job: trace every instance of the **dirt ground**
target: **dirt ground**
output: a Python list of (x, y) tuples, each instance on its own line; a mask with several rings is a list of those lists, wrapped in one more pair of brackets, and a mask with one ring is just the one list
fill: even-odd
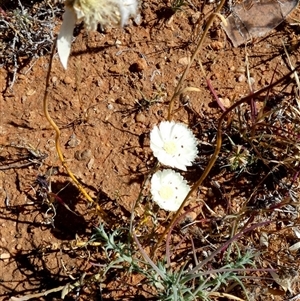
[[(103, 32), (87, 32), (78, 24), (67, 71), (63, 69), (55, 53), (49, 89), (49, 112), (61, 130), (60, 142), (65, 159), (69, 167), (91, 196), (101, 206), (114, 226), (128, 224), (133, 206), (138, 196), (143, 182), (155, 164), (155, 160), (149, 147), (149, 133), (153, 126), (167, 118), (169, 100), (195, 48), (208, 17), (217, 4), (192, 1), (172, 15), (167, 8), (170, 4), (155, 0), (143, 3), (141, 11), (141, 25), (133, 22), (123, 29), (109, 27)], [(99, 223), (99, 216), (71, 182), (57, 155), (55, 147), (55, 133), (44, 116), (42, 103), (49, 60), (49, 55), (33, 59), (19, 72), (12, 88), (8, 87), (9, 71), (3, 67), (0, 71), (0, 300), (8, 300), (12, 297), (35, 293), (61, 286), (85, 273), (92, 273), (96, 264), (104, 260), (99, 249), (79, 249), (69, 245), (77, 238), (86, 241)], [(246, 74), (248, 65), (253, 92), (281, 78), (291, 70), (283, 47), (285, 43), (292, 65), (300, 62), (299, 43), (299, 24), (293, 19), (300, 20), (300, 12), (297, 8), (284, 22), (262, 38), (257, 38), (245, 45), (234, 48), (220, 25), (220, 19), (216, 18), (202, 48), (185, 81), (185, 86), (197, 87), (201, 92), (187, 92), (176, 99), (173, 119), (189, 125), (199, 141), (199, 156), (196, 162), (185, 175), (191, 183), (199, 177), (213, 152), (217, 122), (222, 113), (207, 85), (201, 69), (201, 64), (212, 86), (226, 108), (242, 97), (251, 93)], [(210, 198), (213, 192), (213, 200), (208, 203), (220, 220), (229, 205), (235, 213), (242, 206), (238, 203), (252, 193), (261, 181), (259, 175), (237, 177), (227, 168), (223, 168), (226, 154), (225, 147), (216, 167), (209, 176), (196, 198)], [(114, 279), (107, 279), (102, 286), (102, 300), (146, 300), (149, 296), (138, 284), (140, 280), (137, 274), (126, 279), (127, 285), (119, 285), (125, 280), (119, 275)], [(298, 239), (291, 230), (282, 233), (284, 238), (272, 241), (266, 255), (266, 268), (276, 265), (295, 267), (298, 273), (299, 256), (287, 254), (287, 248)], [(293, 291), (285, 291), (275, 280), (268, 286), (275, 294), (260, 295), (253, 289), (253, 300), (285, 300), (300, 293), (297, 283), (293, 283)], [(152, 204), (150, 197), (145, 197), (138, 208), (141, 215), (147, 210), (154, 210), (161, 222), (167, 215)], [(89, 286), (79, 294), (78, 300), (101, 300)], [(53, 293), (34, 300), (60, 300), (60, 293)], [(276, 261), (276, 253), (284, 252), (284, 262)], [(64, 300), (77, 300), (74, 292)], [(257, 99), (257, 107), (262, 106), (262, 99)], [(45, 189), (49, 200), (45, 203)], [(189, 204), (190, 208), (196, 205), (196, 201)], [(57, 213), (53, 217), (53, 205)], [(257, 287), (265, 282), (256, 282)]]

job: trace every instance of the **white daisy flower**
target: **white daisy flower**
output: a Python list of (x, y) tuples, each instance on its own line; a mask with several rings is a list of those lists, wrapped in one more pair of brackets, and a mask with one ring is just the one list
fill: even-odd
[(154, 155), (159, 161), (161, 163), (168, 166), (186, 171), (186, 166), (191, 166), (197, 155), (197, 142), (191, 130), (185, 125), (181, 123), (176, 123), (173, 121), (164, 121), (160, 123), (159, 127), (155, 126), (150, 134), (150, 147), (154, 154)]
[(74, 27), (77, 21), (84, 21), (85, 25), (88, 30), (96, 30), (97, 26), (99, 23), (104, 26), (109, 24), (114, 25), (120, 24), (122, 26), (126, 24), (131, 16), (135, 16), (137, 14), (138, 6), (137, 0), (65, 0), (65, 12), (63, 16), (63, 22), (57, 40), (57, 46), (58, 52), (61, 62), (65, 69), (67, 68), (67, 63), (71, 48)]
[(181, 205), (190, 190), (190, 188), (185, 179), (178, 173), (170, 169), (164, 169), (166, 170), (156, 172), (151, 179), (151, 192), (153, 199), (159, 206), (161, 208), (168, 211), (177, 211)]

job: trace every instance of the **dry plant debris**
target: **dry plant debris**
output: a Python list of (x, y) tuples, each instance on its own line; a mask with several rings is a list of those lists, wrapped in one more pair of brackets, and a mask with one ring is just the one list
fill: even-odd
[(10, 73), (9, 86), (12, 87), (16, 79), (17, 72), (22, 70), (26, 65), (29, 69), (33, 61), (32, 59), (45, 55), (49, 52), (53, 44), (54, 36), (54, 29), (57, 23), (57, 19), (62, 13), (62, 6), (55, 4), (48, 0), (41, 1), (33, 5), (31, 1), (24, 1), (18, 0), (16, 1), (2, 1), (0, 8), (0, 66), (8, 69)]
[(296, 0), (289, 0), (279, 1), (275, 0), (273, 1), (264, 1), (260, 2), (250, 1), (246, 1), (236, 4), (231, 8), (232, 12), (221, 25), (223, 27), (234, 46), (237, 47), (253, 39), (263, 37), (285, 20), (286, 17), (297, 7), (298, 3)]

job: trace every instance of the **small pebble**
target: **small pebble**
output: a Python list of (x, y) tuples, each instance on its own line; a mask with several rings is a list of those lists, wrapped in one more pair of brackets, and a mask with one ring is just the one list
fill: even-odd
[(188, 65), (190, 61), (190, 57), (183, 57), (179, 59), (178, 62), (179, 64), (184, 65)]
[(123, 44), (122, 43), (121, 41), (117, 39), (115, 42), (115, 46), (117, 46), (117, 47)]
[(243, 74), (242, 74), (238, 76), (237, 81), (241, 83), (246, 81), (246, 76)]
[(246, 72), (246, 71), (245, 67), (240, 67), (242, 66), (238, 67), (236, 70), (236, 73), (242, 73), (242, 74)]
[(230, 102), (229, 98), (225, 97), (226, 98), (219, 98), (219, 100), (223, 105), (225, 108), (229, 108), (231, 106), (231, 102)]
[(12, 256), (8, 253), (2, 253), (1, 255), (0, 253), (0, 258), (1, 260), (8, 259)]
[(22, 245), (21, 244), (17, 244), (15, 247), (16, 250), (21, 250), (22, 249)]
[(31, 96), (35, 94), (36, 92), (36, 90), (35, 89), (31, 89), (29, 88), (26, 92), (26, 96)]
[(141, 72), (147, 69), (147, 61), (146, 63), (145, 59), (141, 58), (139, 59), (132, 64), (129, 69), (132, 72)]
[(92, 157), (87, 164), (87, 168), (90, 170), (91, 170), (93, 166), (95, 161), (94, 157)]
[(121, 66), (119, 65), (115, 65), (111, 66), (108, 70), (110, 73), (120, 74), (122, 74), (122, 70), (123, 70)]
[(19, 74), (18, 79), (20, 80), (24, 80), (28, 78), (23, 74)]
[(72, 82), (72, 81), (71, 77), (67, 76), (66, 76), (63, 81), (65, 84), (71, 84)]
[(79, 151), (76, 151), (74, 155), (75, 159), (77, 159), (79, 161), (84, 161), (90, 159), (92, 156), (92, 151), (89, 149), (87, 149), (81, 152)]
[(54, 85), (58, 80), (58, 77), (54, 76), (53, 76), (51, 80)]
[(213, 41), (212, 43), (211, 41), (211, 45), (210, 43), (212, 49), (216, 51), (219, 50), (223, 49), (224, 47), (224, 43), (220, 41)]
[(146, 120), (146, 118), (144, 114), (143, 113), (140, 113), (136, 114), (135, 118), (136, 122), (139, 122), (144, 124)]
[(67, 143), (67, 146), (71, 148), (74, 148), (80, 144), (82, 142), (76, 137), (75, 133), (72, 133), (72, 134), (69, 139)]
[(192, 222), (196, 220), (197, 216), (198, 215), (194, 212), (190, 212), (186, 214), (185, 219), (186, 220), (189, 222)]
[(108, 110), (113, 110), (113, 108), (114, 108), (112, 104), (108, 104), (107, 107)]
[(7, 129), (3, 126), (0, 125), (0, 135), (3, 136), (7, 134)]
[(115, 40), (109, 39), (111, 40), (107, 40), (105, 43), (106, 45), (113, 46), (115, 45)]
[(142, 20), (141, 14), (138, 14), (134, 19), (134, 23), (139, 26), (140, 24), (141, 26)]

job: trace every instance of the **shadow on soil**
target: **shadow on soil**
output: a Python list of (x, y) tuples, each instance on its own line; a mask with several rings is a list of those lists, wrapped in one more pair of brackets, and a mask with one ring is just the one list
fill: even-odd
[[(90, 267), (88, 254), (97, 256), (98, 248), (71, 248), (70, 243), (78, 236), (84, 241), (88, 241), (91, 237), (93, 227), (98, 226), (99, 217), (93, 213), (93, 207), (89, 208), (79, 195), (77, 188), (68, 182), (52, 181), (50, 187), (48, 178), (40, 176), (27, 195), (27, 199), (31, 204), (4, 207), (0, 208), (0, 217), (3, 221), (16, 222), (16, 235), (21, 234), (26, 241), (26, 247), (22, 245), (22, 249), (17, 251), (10, 250), (4, 245), (0, 247), (11, 256), (1, 264), (4, 268), (0, 274), (0, 300), (10, 300), (11, 297), (26, 296), (57, 288), (79, 280), (82, 275), (95, 273), (94, 267)], [(80, 294), (81, 300), (102, 300), (99, 296), (94, 296), (98, 290), (93, 291), (92, 296), (81, 291), (85, 286), (74, 289), (64, 300), (77, 300), (75, 295)], [(42, 297), (44, 301), (60, 300), (61, 290)], [(98, 197), (102, 205), (106, 202), (110, 201), (104, 193), (99, 190)], [(10, 272), (8, 277), (4, 277), (5, 270)], [(69, 277), (69, 269), (74, 279)], [(53, 243), (48, 239), (53, 236)], [(114, 215), (110, 219), (115, 220)], [(59, 246), (54, 248), (54, 244)], [(33, 190), (36, 194), (32, 195)]]

